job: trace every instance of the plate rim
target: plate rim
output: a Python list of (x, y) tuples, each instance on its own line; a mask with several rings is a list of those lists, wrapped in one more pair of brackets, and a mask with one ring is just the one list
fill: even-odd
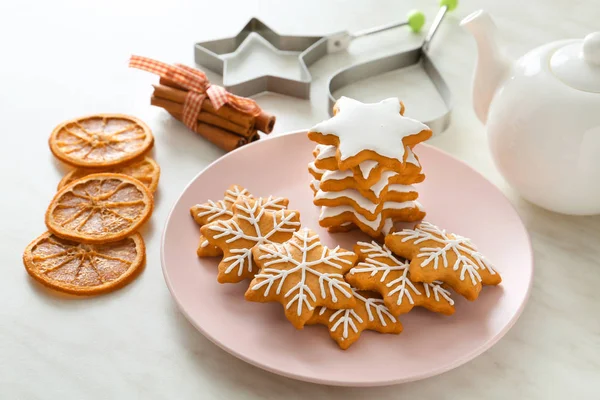
[(523, 301), (510, 320), (497, 335), (495, 339), (488, 342), (457, 359), (452, 363), (433, 369), (428, 372), (404, 378), (375, 381), (364, 381), (356, 382), (340, 381), (300, 375), (275, 368), (245, 356), (237, 351), (228, 347), (211, 336), (200, 326), (194, 320), (187, 312), (175, 293), (167, 271), (165, 259), (165, 239), (167, 228), (179, 199), (200, 176), (216, 164), (238, 152), (250, 147), (260, 145), (268, 140), (280, 140), (284, 137), (307, 133), (307, 128), (278, 134), (272, 137), (254, 142), (236, 149), (216, 159), (197, 173), (180, 192), (176, 201), (172, 204), (162, 228), (160, 246), (160, 257), (162, 273), (169, 292), (178, 309), (185, 317), (190, 324), (212, 343), (227, 353), (253, 366), (277, 375), (301, 381), (331, 386), (348, 387), (377, 387), (394, 385), (422, 380), (445, 373), (461, 366), (481, 355), (499, 342), (514, 325), (522, 314), (530, 298), (535, 270), (535, 259), (530, 235), (519, 213), (505, 193), (482, 174), (464, 161), (441, 149), (426, 143), (418, 144), (432, 150), (441, 153), (466, 167), (491, 184), (504, 199), (518, 218), (519, 224), (525, 234), (526, 240), (526, 246), (529, 252), (531, 271), (531, 277)]

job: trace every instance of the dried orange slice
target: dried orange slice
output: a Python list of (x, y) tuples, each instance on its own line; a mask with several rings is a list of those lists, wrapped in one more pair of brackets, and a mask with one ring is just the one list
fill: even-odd
[(66, 163), (77, 167), (92, 168), (103, 168), (115, 166), (128, 162), (150, 150), (153, 144), (153, 136), (149, 127), (142, 121), (134, 117), (117, 114), (99, 114), (79, 118), (64, 122), (55, 128), (51, 134), (49, 141), (50, 149), (55, 156)]
[(58, 190), (59, 190), (68, 184), (87, 175), (103, 172), (104, 173), (116, 173), (131, 176), (143, 183), (152, 192), (156, 191), (160, 174), (160, 168), (156, 162), (150, 157), (145, 157), (140, 160), (121, 167), (116, 167), (104, 170), (94, 170), (79, 168), (73, 170), (65, 175), (58, 185)]
[(56, 194), (46, 212), (45, 221), (48, 228), (51, 232), (63, 238), (88, 243), (102, 243), (119, 240), (134, 232), (150, 217), (153, 207), (153, 197), (149, 190), (137, 179), (122, 174), (103, 173), (86, 176), (67, 185)]
[(123, 286), (133, 279), (145, 260), (145, 246), (141, 235), (136, 233), (119, 241), (105, 244), (82, 244), (62, 239), (47, 231), (29, 244), (23, 255), (23, 262), (28, 273), (35, 279), (44, 285), (60, 291), (78, 295), (87, 295), (105, 293)]

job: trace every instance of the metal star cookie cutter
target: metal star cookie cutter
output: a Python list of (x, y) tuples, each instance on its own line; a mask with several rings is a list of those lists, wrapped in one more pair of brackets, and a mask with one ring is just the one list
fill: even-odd
[(434, 85), (446, 107), (446, 112), (432, 120), (423, 122), (428, 125), (435, 135), (442, 133), (450, 124), (453, 99), (449, 88), (427, 53), (431, 41), (448, 11), (452, 11), (457, 5), (457, 0), (442, 0), (440, 3), (441, 7), (436, 16), (421, 46), (384, 57), (351, 66), (337, 71), (328, 81), (329, 114), (333, 116), (333, 108), (337, 99), (333, 96), (334, 92), (352, 83), (393, 71), (420, 64)]
[[(394, 23), (353, 33), (341, 32), (325, 36), (292, 36), (280, 35), (257, 18), (252, 18), (237, 35), (233, 37), (195, 43), (195, 62), (223, 76), (223, 85), (228, 91), (241, 96), (248, 97), (264, 91), (269, 91), (304, 99), (310, 99), (310, 86), (312, 78), (308, 68), (327, 54), (337, 52), (348, 48), (352, 40), (402, 26), (409, 25), (413, 31), (418, 32), (425, 22), (424, 15), (419, 11), (410, 11), (406, 21)], [(294, 79), (273, 75), (260, 76), (252, 79), (237, 83), (230, 83), (227, 78), (227, 64), (228, 60), (223, 57), (226, 53), (236, 58), (244, 42), (253, 32), (261, 36), (272, 51), (280, 55), (288, 55), (292, 53), (299, 53), (298, 58), (301, 70), (301, 79)]]

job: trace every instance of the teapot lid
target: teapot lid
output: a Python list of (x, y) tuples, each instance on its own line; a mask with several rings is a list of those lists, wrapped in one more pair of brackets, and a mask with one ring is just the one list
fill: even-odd
[(564, 83), (578, 90), (596, 93), (600, 93), (600, 32), (596, 32), (588, 35), (582, 41), (578, 41), (564, 46), (555, 52), (550, 59), (550, 67), (552, 72)]

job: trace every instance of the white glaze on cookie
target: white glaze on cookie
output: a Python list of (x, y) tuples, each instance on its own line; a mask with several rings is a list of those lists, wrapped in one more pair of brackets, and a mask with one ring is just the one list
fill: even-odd
[(405, 146), (403, 140), (407, 137), (412, 136), (429, 129), (426, 125), (418, 121), (401, 115), (399, 98), (390, 98), (377, 103), (367, 104), (345, 97), (341, 97), (336, 104), (338, 111), (335, 116), (318, 124), (311, 128), (311, 132), (318, 132), (326, 136), (333, 135), (339, 138), (338, 149), (342, 162), (357, 155), (362, 151), (370, 150), (383, 157), (400, 160), (404, 160)]
[(308, 165), (308, 168), (313, 174), (322, 175), (326, 172), (328, 171), (323, 169), (317, 168), (314, 162), (310, 162)]
[(414, 153), (412, 149), (409, 149), (411, 148), (407, 146), (406, 149), (407, 155), (406, 162), (414, 165), (420, 168), (421, 166)]
[[(371, 221), (355, 210), (354, 207), (345, 205), (329, 207), (327, 206), (322, 206), (319, 221), (339, 216), (345, 213), (352, 213), (358, 221), (375, 231), (384, 230), (384, 234), (389, 232), (393, 226), (393, 222), (389, 218), (382, 222), (381, 212), (378, 214), (375, 220)], [(422, 207), (417, 201), (407, 201), (405, 202), (385, 202), (382, 211), (387, 210), (395, 210), (417, 208), (421, 211)]]
[(359, 164), (359, 168), (364, 179), (366, 180), (369, 176), (371, 172), (378, 164), (376, 161), (371, 160), (367, 160)]
[[(317, 154), (314, 160), (322, 160), (327, 158), (331, 158), (336, 156), (336, 147), (332, 145), (322, 145), (320, 144), (316, 146), (315, 150)], [(377, 162), (373, 160), (368, 160), (358, 164), (364, 179), (367, 179), (370, 173), (374, 168), (378, 166)], [(406, 146), (406, 162), (414, 165), (420, 168), (421, 166), (415, 155), (413, 151), (410, 147)]]
[[(397, 172), (390, 170), (383, 172), (379, 180), (370, 187), (370, 190), (372, 190), (376, 197), (379, 197), (384, 188), (389, 184), (389, 180), (398, 176), (399, 175)], [(337, 181), (342, 180), (353, 177), (353, 172), (350, 170), (338, 170), (334, 171), (325, 171), (321, 178), (321, 182), (332, 181)]]
[[(314, 198), (316, 200), (322, 199), (335, 200), (344, 197), (352, 200), (358, 204), (360, 208), (371, 213), (375, 213), (378, 203), (374, 203), (360, 194), (360, 192), (354, 189), (346, 189), (341, 191), (332, 191), (326, 192), (319, 189)], [(412, 185), (393, 184), (388, 187), (388, 193), (405, 193), (416, 192), (416, 189)]]

